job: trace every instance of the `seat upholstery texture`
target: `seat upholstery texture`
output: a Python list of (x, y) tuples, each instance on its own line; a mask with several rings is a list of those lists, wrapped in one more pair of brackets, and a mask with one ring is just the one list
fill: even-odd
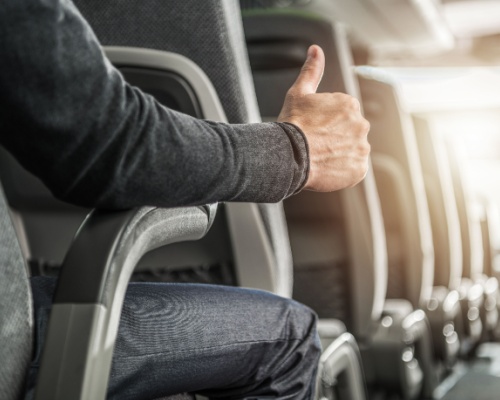
[(26, 267), (16, 235), (10, 218), (9, 211), (0, 185), (0, 361), (0, 397), (4, 400), (15, 400), (21, 397), (25, 375), (32, 353), (33, 329), (32, 303)]
[(238, 1), (231, 0), (206, 0), (202, 1), (190, 0), (177, 1), (173, 0), (150, 0), (146, 2), (134, 0), (76, 0), (75, 4), (90, 23), (102, 45), (109, 46), (121, 46), (142, 47), (173, 52), (186, 56), (203, 69), (215, 87), (230, 123), (258, 122), (259, 117), (252, 84), (246, 75), (249, 70), (248, 60), (243, 42), (243, 32), (240, 23), (235, 23), (241, 19)]

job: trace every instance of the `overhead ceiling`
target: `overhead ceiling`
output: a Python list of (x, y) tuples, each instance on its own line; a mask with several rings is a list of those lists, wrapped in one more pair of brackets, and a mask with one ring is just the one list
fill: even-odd
[(443, 1), (442, 8), (444, 18), (454, 35), (458, 37), (472, 37), (492, 35), (500, 33), (500, 0), (449, 0)]

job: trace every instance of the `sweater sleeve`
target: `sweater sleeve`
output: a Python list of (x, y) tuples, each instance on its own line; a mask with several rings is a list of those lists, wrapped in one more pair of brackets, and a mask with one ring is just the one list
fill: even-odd
[(268, 123), (233, 125), (196, 119), (163, 107), (155, 99), (126, 83), (121, 75), (106, 59), (92, 30), (72, 3), (67, 0), (5, 0), (0, 3), (0, 53), (2, 57), (2, 70), (0, 74), (0, 143), (16, 157), (24, 167), (40, 178), (58, 198), (78, 205), (103, 208), (127, 208), (141, 205), (178, 206), (210, 203), (222, 201), (276, 202), (300, 190), (308, 176), (308, 152), (305, 138), (298, 128), (290, 124)]

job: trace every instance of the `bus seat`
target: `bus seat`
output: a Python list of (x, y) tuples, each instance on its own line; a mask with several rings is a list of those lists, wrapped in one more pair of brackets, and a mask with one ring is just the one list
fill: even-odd
[(434, 244), (436, 272), (435, 277), (437, 285), (446, 286), (459, 292), (461, 304), (463, 331), (461, 341), (461, 352), (466, 354), (473, 350), (481, 338), (483, 327), (479, 312), (483, 306), (484, 291), (482, 286), (468, 278), (463, 276), (463, 255), (459, 216), (454, 191), (449, 159), (441, 137), (432, 128), (432, 123), (423, 116), (414, 115), (413, 119), (426, 190), (427, 197), (431, 218)]
[(497, 300), (499, 296), (499, 286), (497, 278), (487, 274), (485, 268), (484, 259), (486, 256), (483, 249), (483, 240), (488, 241), (487, 237), (483, 238), (481, 223), (479, 218), (475, 218), (471, 193), (464, 169), (465, 157), (463, 148), (459, 145), (455, 145), (445, 138), (444, 145), (446, 150), (452, 177), (455, 199), (457, 204), (462, 242), (463, 260), (463, 276), (481, 285), (484, 293), (483, 304), (480, 310), (480, 314), (483, 326), (483, 338), (486, 339), (495, 332), (498, 322), (498, 315)]
[[(93, 212), (79, 232), (68, 254), (59, 282), (51, 315), (38, 380), (37, 399), (101, 399), (105, 397), (113, 347), (117, 332), (119, 319), (112, 317), (120, 312), (128, 281), (136, 264), (144, 253), (156, 247), (183, 240), (195, 240), (203, 236), (210, 227), (215, 215), (216, 205), (211, 206), (170, 209), (159, 209), (148, 207), (119, 212)], [(24, 398), (25, 380), (31, 359), (34, 337), (33, 306), (27, 268), (11, 219), (8, 206), (0, 186), (0, 336), (1, 340), (0, 391), (4, 400), (19, 400)], [(96, 330), (93, 322), (99, 319), (101, 323)], [(82, 288), (82, 281), (89, 283)], [(63, 340), (68, 346), (61, 346)]]
[(389, 272), (388, 298), (402, 297), (409, 300), (414, 308), (422, 308), (428, 316), (433, 334), (434, 353), (450, 367), (457, 357), (459, 348), (458, 334), (454, 329), (461, 311), (457, 292), (448, 290), (448, 285), (442, 286), (434, 282), (435, 266), (431, 222), (420, 161), (411, 117), (403, 112), (397, 86), (381, 71), (368, 67), (358, 67), (357, 70), (365, 112), (371, 124), (370, 141), (372, 148), (374, 171), (380, 195), (386, 233), (388, 238)]

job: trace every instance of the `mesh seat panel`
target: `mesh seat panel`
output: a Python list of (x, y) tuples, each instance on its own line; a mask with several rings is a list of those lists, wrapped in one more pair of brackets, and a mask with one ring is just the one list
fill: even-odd
[(347, 274), (348, 265), (344, 263), (332, 261), (333, 262), (319, 262), (298, 267), (294, 271), (295, 277), (293, 291), (295, 299), (307, 305), (316, 311), (320, 318), (337, 319), (343, 321), (347, 326), (351, 325), (350, 318), (349, 295), (348, 289), (349, 285)]

